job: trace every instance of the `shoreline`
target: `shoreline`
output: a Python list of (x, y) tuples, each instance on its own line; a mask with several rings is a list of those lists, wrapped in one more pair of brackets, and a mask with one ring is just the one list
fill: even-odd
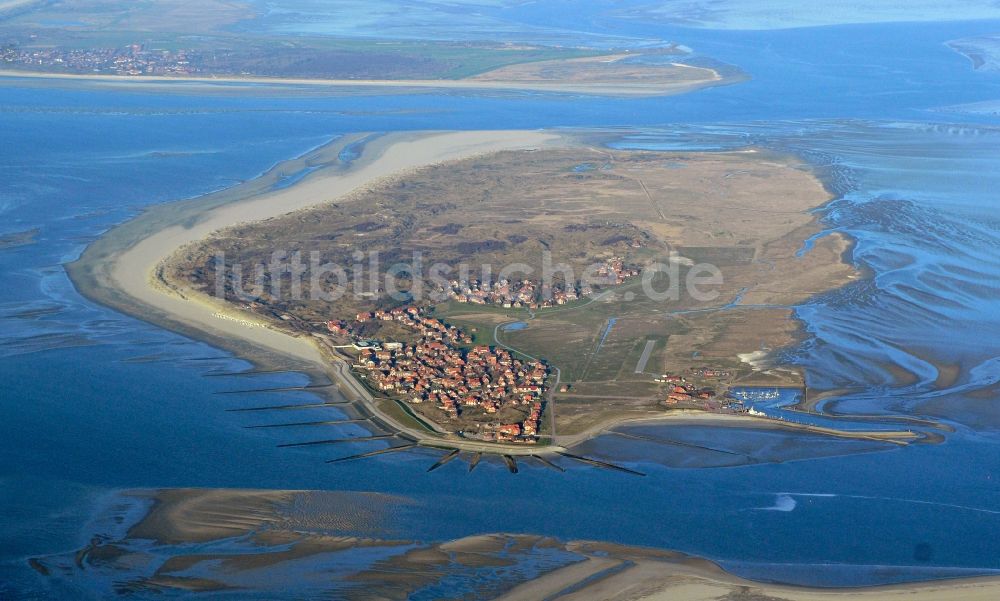
[(116, 85), (149, 85), (176, 84), (220, 86), (240, 85), (251, 89), (257, 86), (301, 86), (337, 88), (414, 89), (439, 90), (498, 91), (555, 93), (621, 97), (642, 97), (678, 95), (714, 86), (727, 85), (744, 81), (746, 77), (725, 75), (712, 68), (678, 64), (686, 68), (703, 70), (709, 73), (705, 78), (691, 81), (646, 83), (640, 82), (574, 83), (521, 80), (491, 80), (471, 78), (450, 80), (446, 79), (381, 80), (371, 79), (324, 79), (247, 76), (169, 76), (60, 73), (11, 69), (0, 69), (0, 78), (22, 78), (61, 81), (83, 81)]

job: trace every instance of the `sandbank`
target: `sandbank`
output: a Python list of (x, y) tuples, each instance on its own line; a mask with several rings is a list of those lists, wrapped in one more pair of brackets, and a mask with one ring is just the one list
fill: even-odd
[[(279, 490), (203, 489), (123, 490), (124, 497), (152, 499), (152, 507), (122, 535), (88, 531), (89, 544), (80, 550), (32, 559), (31, 564), (41, 576), (117, 582), (126, 590), (186, 591), (246, 588), (256, 596), (286, 590), (287, 583), (274, 576), (314, 571), (332, 564), (315, 560), (341, 553), (359, 553), (359, 559), (337, 575), (342, 583), (364, 583), (365, 589), (341, 589), (344, 599), (370, 599), (366, 592), (377, 591), (381, 598), (404, 598), (429, 586), (447, 586), (459, 573), (471, 579), (484, 574), (493, 581), (500, 570), (505, 576), (497, 591), (499, 601), (534, 601), (541, 599), (588, 601), (630, 599), (634, 601), (716, 601), (720, 599), (754, 601), (988, 601), (1000, 596), (1000, 579), (984, 576), (855, 588), (817, 588), (752, 581), (729, 573), (716, 562), (682, 552), (587, 540), (561, 540), (540, 535), (499, 533), (472, 535), (445, 541), (412, 541), (386, 535), (408, 511), (421, 511), (409, 498), (369, 493)], [(572, 555), (561, 565), (533, 576), (515, 569), (519, 563), (551, 550)], [(392, 549), (402, 550), (366, 561), (362, 550)], [(117, 502), (111, 516), (99, 516), (105, 524), (122, 508)], [(315, 589), (296, 591), (304, 598)]]

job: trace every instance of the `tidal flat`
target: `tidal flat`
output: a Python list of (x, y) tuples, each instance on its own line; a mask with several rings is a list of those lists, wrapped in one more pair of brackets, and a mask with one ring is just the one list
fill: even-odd
[(815, 601), (833, 597), (853, 601), (891, 601), (898, 599), (925, 601), (985, 601), (998, 595), (1000, 582), (992, 578), (968, 578), (937, 582), (836, 590), (787, 586), (745, 580), (727, 573), (716, 563), (682, 553), (594, 541), (566, 540), (529, 534), (482, 534), (446, 541), (423, 541), (390, 537), (400, 523), (428, 510), (406, 497), (356, 492), (197, 489), (125, 490), (107, 498), (102, 513), (95, 516), (89, 544), (75, 552), (31, 558), (32, 569), (55, 586), (73, 586), (110, 595), (177, 594), (183, 592), (204, 592), (218, 599), (267, 599), (274, 595), (334, 596), (344, 600), (419, 599), (473, 595), (511, 601), (534, 601), (545, 598), (608, 600), (627, 598), (645, 601), (713, 601), (719, 599), (779, 599), (787, 601)]

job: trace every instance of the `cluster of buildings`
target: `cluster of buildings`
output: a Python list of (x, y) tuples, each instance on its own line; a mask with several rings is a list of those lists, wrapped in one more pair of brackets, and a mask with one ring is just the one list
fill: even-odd
[[(430, 403), (447, 413), (452, 420), (468, 410), (494, 415), (506, 406), (530, 406), (529, 415), (523, 422), (497, 425), (491, 433), (492, 440), (503, 441), (533, 442), (538, 432), (547, 375), (547, 367), (541, 361), (516, 359), (508, 350), (483, 346), (467, 348), (458, 345), (471, 343), (471, 337), (454, 327), (424, 315), (417, 306), (358, 314), (357, 324), (373, 320), (396, 321), (414, 330), (417, 341), (410, 343), (386, 342), (374, 347), (361, 347), (356, 366), (374, 388), (415, 404)], [(356, 327), (341, 321), (330, 321), (326, 325), (333, 334), (349, 335)]]
[(357, 367), (366, 371), (368, 380), (380, 390), (402, 396), (412, 403), (433, 403), (454, 418), (466, 410), (477, 408), (488, 414), (495, 413), (506, 404), (532, 406), (541, 401), (547, 370), (541, 362), (517, 360), (507, 350), (480, 346), (465, 350), (432, 340), (422, 340), (415, 344), (387, 343), (380, 350), (361, 349)]
[(0, 61), (7, 64), (45, 70), (58, 70), (79, 73), (92, 73), (135, 76), (140, 75), (191, 75), (198, 71), (192, 64), (191, 58), (185, 50), (173, 51), (164, 50), (150, 51), (146, 50), (140, 45), (136, 44), (121, 48), (91, 48), (87, 49), (47, 48), (20, 49), (14, 46), (7, 46), (0, 50)]
[(691, 373), (697, 377), (718, 379), (721, 378), (728, 378), (733, 374), (729, 371), (719, 370), (711, 368), (698, 367), (700, 368), (691, 368)]
[[(586, 283), (559, 285), (548, 288), (528, 279), (512, 281), (506, 278), (493, 283), (476, 280), (453, 280), (449, 282), (449, 288), (438, 292), (444, 292), (453, 300), (464, 303), (500, 305), (506, 308), (520, 308), (537, 309), (561, 305), (593, 294), (593, 287)], [(628, 278), (638, 276), (641, 272), (639, 268), (626, 266), (622, 257), (612, 257), (595, 271), (596, 279), (607, 285), (616, 285), (624, 283)]]
[(674, 384), (665, 402), (669, 405), (673, 405), (679, 403), (710, 400), (716, 397), (716, 391), (711, 388), (699, 387), (688, 382), (682, 375), (663, 374), (658, 378), (654, 378), (654, 382)]
[[(450, 326), (435, 318), (424, 315), (420, 308), (412, 306), (410, 307), (397, 307), (390, 310), (379, 310), (357, 314), (355, 324), (362, 324), (370, 321), (397, 322), (414, 330), (421, 340), (452, 344), (468, 344), (472, 342), (472, 337), (462, 332), (454, 326)], [(349, 335), (354, 333), (355, 329), (352, 325), (342, 321), (331, 321), (326, 324), (331, 333), (339, 335)]]
[(506, 308), (524, 308), (535, 309), (564, 304), (592, 292), (589, 286), (582, 289), (578, 292), (576, 288), (563, 288), (545, 292), (537, 283), (530, 280), (510, 281), (505, 278), (493, 283), (478, 281), (453, 280), (449, 283), (450, 289), (444, 291), (452, 299), (459, 302), (486, 305), (500, 305)]
[(675, 404), (685, 402), (690, 402), (700, 400), (712, 400), (715, 396), (715, 390), (710, 388), (701, 388), (688, 384), (676, 384), (671, 390), (666, 400), (667, 404)]
[(618, 285), (623, 283), (626, 279), (640, 275), (641, 272), (639, 268), (626, 266), (622, 257), (614, 257), (606, 261), (605, 265), (598, 268), (596, 275), (600, 278), (607, 278), (608, 285)]
[(542, 401), (535, 401), (529, 414), (523, 423), (501, 424), (492, 427), (482, 434), (481, 438), (486, 441), (505, 442), (535, 442), (539, 431), (542, 408)]

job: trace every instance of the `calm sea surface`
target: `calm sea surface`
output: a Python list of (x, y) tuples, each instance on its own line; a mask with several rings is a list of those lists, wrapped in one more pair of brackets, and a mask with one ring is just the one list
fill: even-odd
[[(1000, 122), (951, 110), (956, 104), (1000, 100), (1000, 77), (972, 72), (966, 59), (942, 45), (942, 41), (1000, 30), (1000, 22), (939, 25), (851, 26), (777, 32), (710, 32), (627, 24), (629, 35), (675, 39), (748, 72), (751, 82), (677, 97), (621, 100), (517, 93), (330, 97), (319, 92), (260, 89), (195, 94), (181, 86), (129, 91), (74, 85), (55, 87), (19, 79), (0, 79), (0, 233), (38, 229), (37, 242), (0, 253), (0, 598), (45, 597), (47, 585), (27, 567), (26, 558), (77, 548), (85, 520), (111, 491), (135, 487), (245, 487), (383, 491), (410, 495), (427, 509), (395, 534), (431, 540), (491, 531), (526, 532), (670, 548), (705, 555), (748, 577), (842, 585), (1000, 571), (1000, 391), (1000, 197)], [(262, 417), (223, 411), (241, 404), (298, 402), (310, 396), (300, 391), (236, 398), (216, 392), (304, 383), (301, 375), (216, 376), (248, 367), (224, 352), (94, 305), (77, 295), (61, 267), (103, 231), (149, 206), (228, 187), (347, 132), (540, 127), (621, 127), (620, 148), (721, 149), (757, 144), (795, 151), (824, 169), (839, 198), (824, 215), (829, 228), (848, 232), (858, 240), (853, 259), (874, 271), (874, 279), (816, 299), (797, 309), (813, 338), (789, 354), (816, 386), (852, 388), (828, 406), (843, 413), (913, 413), (945, 417), (955, 429), (944, 444), (778, 464), (694, 470), (636, 461), (646, 478), (582, 467), (561, 474), (530, 466), (514, 477), (500, 464), (485, 464), (470, 475), (459, 461), (426, 475), (430, 455), (400, 454), (331, 466), (322, 462), (349, 449), (277, 449), (289, 433), (244, 429)], [(958, 376), (945, 387), (934, 387), (938, 365), (956, 366)], [(537, 24), (558, 17), (538, 3), (522, 9)], [(579, 13), (580, 24), (600, 33), (602, 26)], [(892, 365), (914, 374), (905, 383)]]

